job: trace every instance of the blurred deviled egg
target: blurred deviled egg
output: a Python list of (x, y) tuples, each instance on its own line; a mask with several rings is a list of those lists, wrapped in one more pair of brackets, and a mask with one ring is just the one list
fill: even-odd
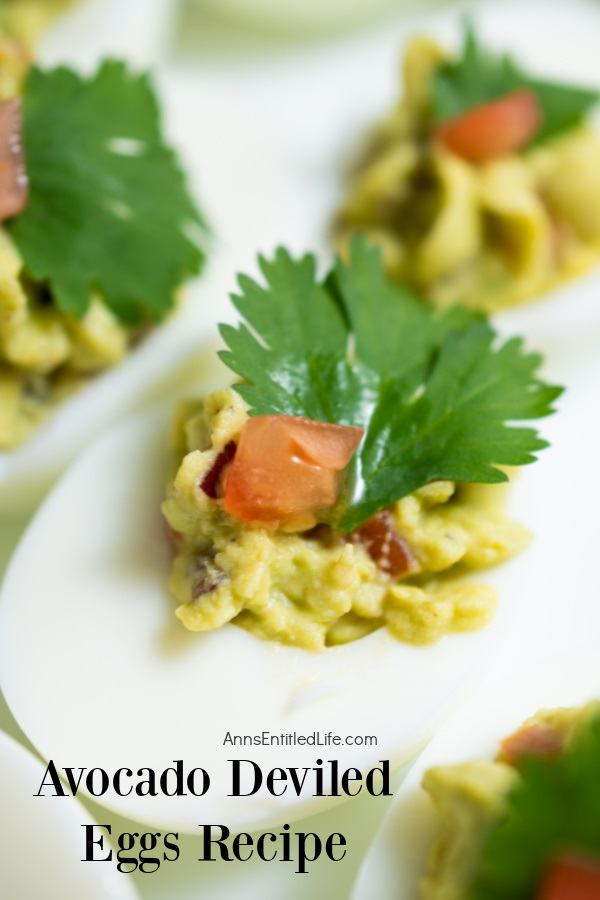
[(343, 249), (355, 233), (362, 233), (381, 246), (388, 271), (401, 281), (408, 282), (430, 300), (442, 306), (457, 302), (492, 312), (541, 295), (596, 266), (600, 258), (600, 180), (598, 176), (600, 138), (591, 118), (600, 98), (598, 85), (587, 87), (555, 81), (529, 73), (520, 60), (489, 50), (471, 23), (466, 25), (460, 52), (453, 55), (429, 36), (417, 36), (408, 44), (403, 63), (403, 96), (387, 117), (375, 128), (354, 166), (333, 228), (336, 244)]
[[(159, 105), (148, 76), (130, 71), (125, 63), (105, 60), (88, 78), (63, 67), (46, 70), (30, 66), (25, 54), (16, 56), (13, 45), (3, 44), (7, 51), (0, 56), (0, 154), (2, 158), (0, 185), (0, 497), (4, 504), (24, 502), (31, 480), (42, 484), (109, 416), (135, 402), (162, 376), (174, 357), (158, 334), (169, 330), (185, 282), (200, 271), (204, 262), (205, 223), (189, 192), (179, 161), (163, 137)], [(153, 336), (152, 359), (125, 366), (141, 345)], [(102, 373), (123, 368), (123, 377), (103, 380)]]
[(535, 662), (478, 692), (435, 737), (400, 789), (364, 863), (352, 896), (353, 900), (439, 900), (476, 900), (493, 897), (499, 900), (590, 900), (600, 895), (600, 804), (597, 773), (600, 760), (600, 682), (596, 654), (580, 654)]

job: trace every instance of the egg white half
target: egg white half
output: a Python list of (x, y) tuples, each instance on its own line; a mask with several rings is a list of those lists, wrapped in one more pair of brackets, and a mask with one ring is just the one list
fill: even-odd
[(473, 759), (490, 758), (497, 754), (498, 742), (539, 709), (566, 706), (577, 706), (600, 697), (600, 669), (597, 652), (541, 659), (513, 673), (511, 677), (497, 680), (477, 692), (452, 720), (441, 729), (420, 757), (399, 790), (361, 867), (352, 895), (352, 900), (415, 900), (419, 879), (424, 875), (428, 856), (437, 832), (438, 819), (430, 799), (419, 786), (426, 770), (433, 766), (458, 763)]
[(94, 823), (80, 802), (65, 798), (43, 798), (33, 796), (44, 776), (44, 765), (5, 733), (0, 732), (0, 794), (2, 801), (0, 809), (0, 864), (2, 896), (9, 898), (56, 900), (108, 900), (136, 900), (138, 893), (129, 877), (116, 871), (114, 866), (100, 866), (81, 861), (84, 844), (83, 826)]

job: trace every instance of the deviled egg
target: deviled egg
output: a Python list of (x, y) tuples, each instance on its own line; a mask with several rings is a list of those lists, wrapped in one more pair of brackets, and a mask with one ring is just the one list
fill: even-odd
[[(25, 279), (18, 242), (10, 230), (18, 225), (20, 216), (8, 221), (1, 236), (5, 264), (10, 270), (0, 291), (12, 310), (0, 327), (0, 370), (4, 391), (0, 415), (3, 448), (0, 452), (0, 506), (3, 510), (29, 508), (71, 457), (112, 421), (176, 389), (180, 381), (205, 375), (200, 343), (212, 340), (216, 320), (229, 317), (227, 296), (236, 268), (250, 266), (255, 252), (251, 242), (258, 235), (269, 247), (279, 215), (278, 199), (284, 184), (284, 172), (275, 142), (266, 140), (267, 128), (253, 128), (257, 117), (236, 106), (236, 98), (219, 90), (200, 91), (196, 80), (163, 72), (159, 80), (170, 132), (185, 153), (196, 193), (201, 194), (213, 232), (185, 228), (181, 246), (188, 246), (190, 269), (197, 267), (207, 240), (212, 249), (201, 279), (163, 299), (174, 308), (154, 328), (122, 320), (103, 303), (97, 292), (86, 313), (62, 312), (44, 287), (32, 320), (31, 278)], [(101, 163), (127, 173), (126, 191), (144, 190), (137, 199), (152, 208), (154, 184), (147, 190), (149, 177), (181, 179), (179, 166), (156, 132), (148, 160), (136, 155), (143, 130), (157, 128), (155, 101), (146, 79), (123, 70), (120, 75), (113, 70), (102, 78), (121, 78), (136, 112), (127, 123), (112, 119), (107, 134), (100, 134), (95, 149), (102, 150), (104, 138), (117, 140)], [(185, 265), (172, 254), (180, 216), (162, 178), (163, 227), (146, 237), (144, 230), (154, 220), (138, 207), (137, 260), (150, 272), (172, 265), (176, 284), (183, 280)], [(112, 271), (112, 286), (120, 296), (151, 296), (136, 279), (134, 261), (129, 253), (118, 274), (116, 267), (128, 245), (116, 239), (128, 225), (125, 208), (115, 204), (108, 210), (97, 210), (106, 225), (107, 253), (97, 258)], [(56, 69), (35, 74), (36, 82), (79, 86), (81, 93), (98, 85), (98, 75), (85, 78)], [(20, 322), (36, 340), (19, 342), (21, 364), (4, 358), (4, 331), (10, 327), (15, 342)], [(94, 141), (95, 120), (90, 112), (82, 138)], [(48, 245), (41, 243), (36, 250), (49, 253), (61, 235), (48, 232)], [(79, 247), (90, 227), (69, 237), (69, 246)], [(81, 197), (82, 205), (94, 219), (92, 195)], [(42, 350), (51, 338), (54, 356), (51, 362)], [(140, 165), (146, 182), (129, 179)], [(68, 188), (75, 214), (81, 198)], [(236, 151), (243, 134), (246, 147), (242, 159)], [(64, 128), (78, 128), (76, 115)], [(29, 197), (33, 197), (34, 177), (30, 175)], [(173, 218), (173, 233), (164, 230)], [(224, 120), (224, 107), (233, 113)], [(25, 344), (32, 349), (25, 359)], [(71, 115), (65, 106), (61, 117)]]
[(378, 251), (356, 241), (347, 264), (338, 263), (322, 282), (316, 276), (314, 258), (295, 260), (283, 250), (261, 264), (264, 284), (242, 276), (236, 304), (245, 321), (237, 330), (227, 325), (222, 332), (229, 348), (221, 356), (243, 381), (183, 409), (176, 425), (177, 468), (163, 508), (176, 554), (170, 583), (182, 623), (192, 631), (209, 631), (232, 621), (262, 637), (313, 649), (354, 641), (383, 626), (402, 642), (427, 645), (447, 634), (477, 629), (488, 623), (496, 607), (495, 591), (468, 578), (470, 571), (488, 569), (523, 550), (531, 536), (503, 513), (504, 492), (498, 486), (508, 475), (490, 463), (513, 466), (532, 461), (545, 444), (533, 431), (504, 429), (507, 422), (548, 416), (561, 389), (542, 383), (535, 372), (541, 358), (524, 352), (518, 340), (496, 348), (494, 332), (478, 317), (458, 308), (438, 315), (385, 277)]
[(206, 227), (191, 197), (176, 157), (162, 136), (158, 104), (148, 78), (132, 73), (123, 62), (107, 61), (89, 79), (63, 68), (47, 71), (24, 66), (6, 81), (0, 116), (3, 165), (0, 189), (0, 217), (4, 223), (0, 236), (0, 450), (11, 450), (23, 444), (64, 399), (98, 373), (119, 364), (148, 331), (175, 309), (177, 293), (186, 279), (199, 272), (205, 255), (198, 241)]
[(152, 329), (174, 310), (183, 281), (199, 272), (205, 255), (200, 242), (206, 227), (190, 195), (178, 160), (163, 138), (158, 103), (148, 78), (131, 72), (123, 62), (105, 61), (90, 78), (64, 68), (49, 70), (30, 68), (25, 52), (19, 58), (8, 41), (1, 65), (0, 143), (3, 162), (0, 190), (0, 442), (0, 481), (16, 490), (14, 469), (19, 467), (19, 448), (26, 444), (45, 421), (55, 415), (63, 402), (105, 370), (119, 366)]
[(582, 652), (575, 656), (560, 656), (517, 670), (510, 679), (502, 678), (486, 684), (433, 739), (400, 789), (362, 867), (352, 895), (353, 900), (371, 900), (431, 898), (534, 897), (543, 900), (572, 900), (597, 896), (600, 884), (599, 814), (597, 808), (597, 768), (600, 758), (600, 683), (596, 654)]
[(462, 49), (453, 56), (433, 38), (416, 36), (406, 49), (403, 67), (404, 95), (392, 113), (376, 128), (351, 173), (347, 190), (334, 224), (335, 242), (342, 247), (359, 231), (382, 246), (387, 267), (393, 276), (411, 283), (433, 301), (444, 306), (458, 301), (490, 312), (542, 294), (589, 269), (600, 260), (599, 178), (600, 137), (591, 123), (591, 114), (600, 97), (598, 85), (587, 88), (548, 80), (528, 73), (518, 60), (488, 50), (471, 24), (466, 25)]
[[(242, 277), (237, 305), (257, 335), (245, 326), (224, 328), (226, 364), (245, 378), (234, 386), (251, 412), (249, 419), (227, 390), (188, 420), (184, 439), (202, 442), (217, 432), (207, 410), (220, 411), (221, 443), (228, 444), (227, 422), (237, 422), (242, 434), (251, 422), (284, 427), (272, 445), (283, 465), (293, 422), (294, 476), (282, 494), (275, 476), (255, 479), (211, 476), (217, 496), (230, 497), (206, 506), (208, 462), (218, 459), (218, 448), (195, 449), (174, 464), (190, 470), (190, 489), (167, 510), (169, 530), (159, 512), (169, 471), (168, 413), (135, 419), (106, 434), (73, 465), (40, 509), (8, 568), (0, 608), (0, 682), (14, 715), (41, 753), (59, 767), (75, 760), (113, 772), (121, 767), (166, 769), (180, 758), (187, 769), (205, 768), (211, 787), (201, 796), (123, 795), (109, 786), (98, 801), (137, 820), (194, 832), (200, 822), (225, 822), (233, 830), (286, 822), (338, 800), (322, 744), (292, 741), (293, 734), (334, 735), (338, 768), (398, 765), (413, 755), (470, 679), (503, 642), (516, 608), (528, 602), (534, 578), (524, 553), (485, 575), (502, 600), (491, 624), (475, 633), (460, 633), (483, 623), (468, 616), (456, 622), (452, 598), (433, 611), (427, 591), (413, 584), (408, 591), (412, 604), (445, 626), (426, 638), (459, 631), (425, 649), (397, 639), (377, 611), (369, 620), (367, 600), (381, 603), (398, 579), (387, 567), (403, 544), (400, 534), (374, 548), (339, 539), (430, 480), (487, 481), (489, 490), (501, 490), (505, 474), (492, 465), (528, 463), (544, 445), (533, 429), (515, 428), (515, 420), (547, 414), (558, 392), (536, 376), (540, 359), (514, 340), (499, 344), (487, 322), (462, 310), (440, 314), (385, 279), (377, 251), (357, 242), (350, 265), (338, 263), (328, 279), (317, 279), (313, 257), (297, 259), (281, 249), (271, 261), (262, 260), (263, 282)], [(255, 541), (258, 573), (251, 553), (246, 555), (247, 597), (255, 589), (265, 614), (272, 605), (282, 626), (275, 630), (272, 616), (256, 623), (236, 621), (243, 571), (239, 568), (235, 592), (191, 597), (190, 623), (212, 606), (220, 618), (199, 633), (186, 630), (176, 616), (167, 586), (173, 546), (188, 515), (187, 556), (197, 529), (199, 561), (196, 584), (209, 582), (210, 566), (224, 567), (223, 548), (207, 548), (204, 530), (225, 516), (219, 507), (234, 495), (239, 522), (228, 523), (232, 554)], [(482, 513), (474, 532), (469, 502), (461, 525), (446, 523), (461, 547), (455, 573), (467, 612), (485, 605), (459, 565), (467, 545), (486, 563), (511, 555), (497, 549), (514, 529), (502, 512)], [(271, 794), (263, 783), (240, 798), (231, 792), (231, 759), (251, 759), (266, 772), (271, 769), (275, 743), (286, 747), (286, 766), (305, 772), (311, 786), (323, 770), (324, 788)], [(551, 451), (544, 451), (542, 478), (522, 475), (508, 496), (508, 513), (538, 531), (548, 526), (540, 499), (557, 480)], [(326, 626), (349, 615), (355, 576), (344, 563), (349, 552), (365, 573), (355, 597), (366, 601), (345, 642), (329, 640)], [(472, 425), (455, 456), (451, 434), (464, 414)], [(338, 557), (337, 596), (322, 574), (322, 559), (335, 568)], [(324, 525), (332, 531), (329, 549), (304, 531)], [(304, 605), (285, 578), (308, 584)], [(277, 559), (287, 534), (297, 550)], [(415, 542), (414, 557), (423, 565), (426, 543)], [(487, 371), (483, 395), (471, 379)], [(248, 735), (253, 747), (231, 741), (231, 735)], [(375, 740), (344, 740), (359, 730)], [(268, 466), (271, 457), (264, 453), (253, 459)], [(400, 434), (401, 461), (394, 456)], [(370, 316), (375, 302), (382, 316)]]

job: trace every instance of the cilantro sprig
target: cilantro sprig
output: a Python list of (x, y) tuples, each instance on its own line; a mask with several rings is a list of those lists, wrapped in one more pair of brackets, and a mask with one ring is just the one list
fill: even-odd
[(471, 22), (466, 22), (462, 50), (459, 57), (442, 63), (435, 72), (432, 85), (432, 102), (434, 117), (438, 123), (457, 117), (473, 107), (499, 98), (519, 89), (530, 89), (535, 92), (542, 112), (542, 124), (534, 140), (538, 143), (558, 135), (578, 125), (587, 113), (600, 99), (600, 90), (575, 86), (537, 78), (527, 74), (509, 54), (496, 55), (481, 44)]
[(386, 277), (378, 250), (356, 238), (347, 264), (339, 260), (323, 282), (317, 278), (315, 257), (308, 255), (296, 260), (283, 248), (278, 249), (273, 260), (259, 259), (264, 285), (244, 275), (239, 278), (240, 293), (232, 298), (245, 323), (220, 326), (227, 348), (221, 355), (227, 366), (244, 380), (235, 387), (249, 405), (251, 415), (286, 414), (366, 428), (364, 439), (350, 467), (332, 523), (342, 531), (351, 531), (377, 511), (435, 479), (495, 483), (507, 480), (499, 466), (529, 464), (547, 444), (534, 430), (514, 423), (549, 415), (562, 389), (539, 380), (540, 355), (526, 352), (518, 337), (500, 344), (490, 324), (479, 314), (459, 308), (441, 312), (423, 303)]
[(475, 885), (469, 895), (469, 900), (515, 900), (519, 898), (533, 897), (542, 872), (555, 855), (567, 851), (598, 858), (600, 852), (600, 716), (595, 716), (583, 727), (565, 753), (556, 762), (530, 758), (522, 762), (522, 778), (509, 796), (507, 814), (487, 837)]
[(205, 256), (193, 231), (202, 232), (203, 220), (190, 196), (176, 156), (163, 140), (158, 102), (148, 77), (130, 72), (124, 63), (112, 60), (104, 62), (89, 79), (63, 67), (48, 71), (33, 68), (27, 79), (23, 96), (24, 142), (30, 194), (25, 209), (7, 225), (23, 259), (26, 273), (34, 281), (47, 284), (54, 304), (62, 311), (81, 317), (89, 307), (91, 290), (98, 290), (118, 319), (128, 324), (144, 319), (160, 320), (174, 304), (176, 290), (185, 279), (199, 271)]

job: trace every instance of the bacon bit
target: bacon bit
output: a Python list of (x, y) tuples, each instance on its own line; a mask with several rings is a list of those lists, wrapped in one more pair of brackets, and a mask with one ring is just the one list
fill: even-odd
[(218, 455), (215, 460), (211, 468), (204, 477), (200, 486), (204, 493), (212, 499), (217, 499), (219, 495), (220, 482), (224, 469), (234, 458), (237, 446), (234, 441), (230, 441)]
[(373, 560), (383, 572), (395, 578), (418, 571), (419, 565), (415, 555), (409, 544), (395, 529), (392, 516), (389, 511), (385, 510), (378, 513), (357, 529), (351, 536), (352, 542), (362, 544)]
[(527, 757), (533, 757), (551, 760), (560, 755), (564, 746), (565, 735), (557, 729), (540, 723), (534, 723), (529, 725), (525, 725), (501, 742), (500, 758), (511, 765), (517, 767), (522, 760)]
[(10, 218), (23, 210), (27, 202), (28, 190), (28, 182), (26, 173), (22, 139), (22, 109), (20, 97), (0, 102), (0, 221)]
[(226, 576), (224, 571), (216, 566), (212, 558), (207, 556), (199, 557), (194, 561), (191, 573), (191, 599), (195, 601), (213, 591), (225, 580)]
[(594, 860), (578, 857), (564, 856), (555, 860), (548, 868), (544, 876), (539, 890), (536, 896), (536, 900), (600, 900), (600, 863)]

